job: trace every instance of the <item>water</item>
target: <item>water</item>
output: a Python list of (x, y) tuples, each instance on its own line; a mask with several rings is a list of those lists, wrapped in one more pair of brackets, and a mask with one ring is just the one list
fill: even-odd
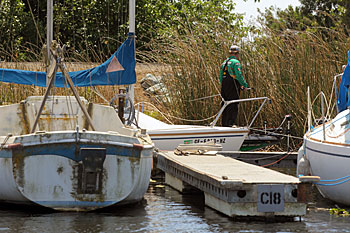
[[(165, 232), (278, 232), (350, 232), (350, 218), (331, 216), (326, 209), (313, 209), (304, 217), (300, 221), (275, 223), (236, 221), (219, 213), (212, 209), (204, 206), (204, 200), (202, 195), (182, 195), (171, 188), (158, 183), (152, 183), (148, 191), (145, 195), (145, 201), (141, 204), (110, 209), (97, 212), (87, 213), (79, 213), (47, 212), (47, 210), (27, 208), (25, 209), (15, 209), (11, 206), (0, 206), (0, 233), (5, 232), (60, 232)], [(325, 203), (323, 207), (335, 207)]]

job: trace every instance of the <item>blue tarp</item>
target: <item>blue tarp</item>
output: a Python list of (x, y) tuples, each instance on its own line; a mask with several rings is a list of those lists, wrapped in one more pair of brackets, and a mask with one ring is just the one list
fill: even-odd
[[(128, 38), (110, 58), (105, 62), (97, 67), (86, 70), (71, 72), (69, 74), (75, 86), (80, 87), (86, 86), (107, 85), (125, 85), (134, 84), (136, 81), (136, 75), (135, 68), (136, 64), (135, 55), (135, 43), (134, 34), (129, 34)], [(44, 87), (46, 86), (46, 72), (38, 72), (21, 70), (7, 69), (0, 69), (0, 82), (14, 83), (19, 84), (32, 85)], [(64, 78), (61, 72), (57, 72), (56, 79), (54, 85), (57, 87), (67, 87), (67, 83)], [(106, 72), (109, 65), (112, 60), (122, 67), (122, 70), (110, 72)]]
[(346, 109), (350, 106), (349, 90), (350, 84), (350, 44), (349, 42), (348, 61), (346, 67), (342, 76), (341, 83), (340, 83), (338, 99), (338, 104), (339, 112), (340, 112)]

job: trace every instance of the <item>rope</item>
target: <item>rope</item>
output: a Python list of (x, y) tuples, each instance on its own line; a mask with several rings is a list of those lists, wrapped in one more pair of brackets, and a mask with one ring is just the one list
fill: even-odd
[[(42, 39), (41, 34), (40, 34), (37, 22), (35, 21), (35, 17), (32, 10), (31, 5), (29, 2), (29, 0), (27, 0), (27, 2), (31, 15), (32, 19), (36, 29), (37, 33), (37, 38), (39, 38), (41, 43), (43, 44), (44, 43)], [(58, 25), (60, 25), (59, 23)]]
[(251, 161), (262, 160), (269, 159), (281, 156), (282, 155), (275, 155), (271, 156), (258, 158), (242, 158), (238, 157), (234, 159), (237, 159), (247, 161)]
[(90, 86), (94, 93), (107, 103), (109, 104), (111, 102), (109, 101), (97, 90), (95, 86), (90, 85)]
[[(273, 132), (270, 134), (273, 134), (279, 136), (290, 136), (288, 137), (302, 140), (304, 139), (301, 137), (289, 135), (283, 134)], [(265, 132), (265, 130), (262, 130), (251, 128), (248, 129), (251, 130), (262, 132)]]
[[(166, 121), (167, 121), (171, 124), (173, 124), (159, 109), (155, 106), (152, 104), (148, 102), (143, 102), (143, 104), (147, 104), (151, 106), (152, 107), (164, 117)], [(135, 109), (136, 107), (137, 106), (141, 104), (142, 103), (138, 103), (136, 104), (135, 105)]]
[(217, 95), (213, 95), (199, 98), (191, 100), (188, 101), (191, 102), (199, 100), (207, 99), (212, 97), (221, 96), (220, 94), (215, 94)]
[(287, 153), (287, 154), (278, 160), (274, 162), (268, 164), (262, 165), (260, 166), (263, 167), (270, 166), (279, 162), (284, 159), (292, 153), (290, 152)]
[[(191, 120), (178, 117), (176, 117), (172, 115), (161, 112), (159, 109), (152, 104), (148, 102), (144, 102), (144, 104), (148, 104), (149, 105), (155, 109), (169, 122), (171, 123), (169, 124), (173, 124), (170, 120), (165, 117), (166, 116), (174, 119), (190, 122), (201, 122), (209, 120), (214, 118), (218, 115), (216, 114), (210, 117), (204, 119), (198, 120)], [(137, 103), (135, 106), (140, 104), (141, 103)]]

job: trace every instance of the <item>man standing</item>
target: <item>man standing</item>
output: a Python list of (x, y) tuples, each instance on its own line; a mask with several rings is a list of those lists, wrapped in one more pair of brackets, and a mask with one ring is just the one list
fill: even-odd
[[(246, 90), (247, 84), (245, 80), (242, 75), (240, 62), (239, 61), (239, 47), (235, 45), (232, 45), (229, 50), (230, 57), (228, 58), (222, 63), (220, 71), (221, 95), (224, 100), (226, 101), (239, 99), (240, 94), (240, 90)], [(232, 127), (236, 122), (237, 117), (238, 113), (238, 103), (234, 103), (227, 106), (223, 112), (222, 117), (222, 126)]]

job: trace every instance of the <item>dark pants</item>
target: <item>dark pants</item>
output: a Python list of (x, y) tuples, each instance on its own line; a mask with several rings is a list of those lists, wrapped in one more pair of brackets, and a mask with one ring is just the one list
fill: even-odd
[[(226, 101), (239, 99), (240, 93), (240, 84), (237, 80), (230, 77), (227, 78), (223, 77), (221, 91), (221, 95), (224, 99)], [(223, 112), (222, 117), (222, 126), (230, 127), (237, 123), (236, 122), (236, 121), (238, 113), (238, 103), (234, 103), (228, 105)]]

